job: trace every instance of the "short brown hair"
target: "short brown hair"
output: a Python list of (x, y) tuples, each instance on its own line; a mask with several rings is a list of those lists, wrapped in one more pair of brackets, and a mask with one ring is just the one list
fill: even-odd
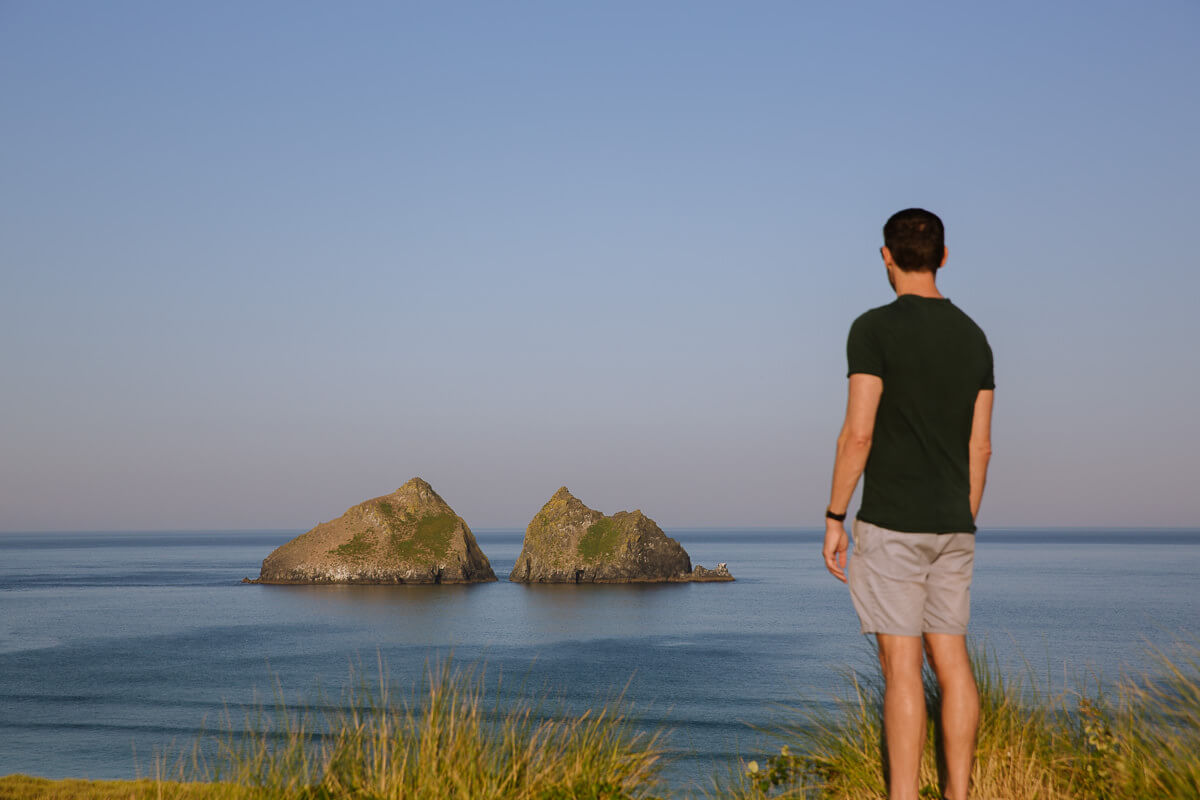
[(897, 267), (905, 272), (935, 271), (941, 266), (945, 248), (943, 223), (937, 215), (920, 208), (911, 208), (896, 213), (888, 219), (883, 229), (884, 243), (890, 252)]

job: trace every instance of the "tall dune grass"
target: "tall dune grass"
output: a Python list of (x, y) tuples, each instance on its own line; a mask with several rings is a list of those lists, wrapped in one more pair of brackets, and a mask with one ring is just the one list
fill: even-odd
[[(474, 672), (446, 667), (430, 670), (417, 693), (399, 697), (382, 675), (376, 688), (362, 684), (319, 711), (279, 704), (252, 715), (239, 727), (227, 719), (221, 734), (170, 770), (160, 761), (154, 779), (131, 782), (48, 781), (24, 776), (0, 777), (0, 800), (96, 798), (150, 800), (407, 800), (637, 800), (665, 791), (658, 778), (664, 751), (662, 736), (639, 734), (617, 703), (579, 714), (546, 715), (536, 703), (487, 703), (484, 680)], [(1200, 647), (1192, 643), (1158, 655), (1154, 671), (1123, 679), (1110, 697), (1097, 687), (1049, 696), (1029, 679), (1003, 676), (994, 659), (978, 655), (973, 659), (983, 707), (971, 797), (981, 800), (1179, 800), (1200, 798)], [(850, 674), (845, 693), (831, 712), (793, 712), (792, 722), (777, 729), (781, 750), (716, 782), (706, 795), (732, 799), (884, 800), (886, 794), (881, 759), (881, 691), (878, 679)], [(928, 675), (929, 735), (920, 780), (924, 799), (941, 797), (935, 744), (938, 694)]]
[(525, 701), (499, 708), (499, 699), (487, 704), (482, 674), (446, 666), (428, 670), (421, 693), (401, 697), (382, 675), (376, 688), (361, 683), (322, 713), (291, 707), (281, 701), (271, 710), (260, 709), (238, 730), (228, 721), (207, 757), (197, 747), (184, 771), (188, 779), (208, 782), (217, 798), (336, 800), (343, 798), (446, 800), (566, 800), (570, 799), (619, 800), (653, 797), (663, 754), (659, 736), (638, 733), (618, 701), (580, 714), (546, 715), (538, 704)]
[[(971, 796), (980, 800), (1194, 800), (1200, 797), (1200, 646), (1179, 644), (1176, 657), (1157, 653), (1157, 668), (1153, 674), (1121, 680), (1114, 700), (1098, 689), (1050, 696), (1018, 677), (1003, 677), (995, 659), (976, 653), (973, 661), (981, 699), (981, 717)], [(875, 678), (852, 673), (846, 693), (838, 699), (834, 712), (796, 712), (797, 723), (782, 726), (776, 733), (784, 744), (778, 753), (759, 761), (746, 762), (743, 771), (716, 785), (715, 794), (745, 800), (773, 797), (815, 800), (885, 800), (887, 795), (882, 764), (882, 682)], [(939, 695), (931, 674), (925, 674), (929, 727), (920, 780), (922, 798), (941, 798), (937, 743)]]

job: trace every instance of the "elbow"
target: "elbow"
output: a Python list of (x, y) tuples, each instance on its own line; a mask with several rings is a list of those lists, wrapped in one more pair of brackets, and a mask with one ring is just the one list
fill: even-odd
[(848, 431), (843, 434), (839, 443), (843, 448), (853, 450), (869, 451), (872, 443), (872, 434), (852, 431)]
[(972, 441), (970, 444), (970, 454), (975, 458), (985, 460), (989, 460), (992, 454), (992, 449), (990, 441)]

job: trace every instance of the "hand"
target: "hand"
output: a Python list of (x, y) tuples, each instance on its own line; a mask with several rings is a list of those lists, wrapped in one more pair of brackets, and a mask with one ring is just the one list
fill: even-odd
[(847, 579), (845, 573), (849, 540), (843, 522), (827, 519), (824, 543), (822, 552), (827, 570), (835, 577), (845, 583)]

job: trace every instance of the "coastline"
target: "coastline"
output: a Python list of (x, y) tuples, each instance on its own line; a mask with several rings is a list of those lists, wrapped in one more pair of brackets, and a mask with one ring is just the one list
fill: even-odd
[[(220, 732), (222, 763), (180, 768), (171, 778), (128, 781), (41, 778), (20, 774), (0, 776), (0, 800), (237, 800), (253, 798), (351, 800), (364, 794), (442, 800), (466, 797), (493, 800), (705, 798), (832, 800), (849, 796), (865, 800), (887, 800), (881, 765), (881, 684), (875, 675), (848, 674), (838, 712), (828, 716), (800, 716), (773, 733), (785, 743), (776, 752), (740, 759), (738, 768), (723, 776), (714, 764), (710, 788), (694, 792), (663, 784), (666, 732), (645, 736), (634, 729), (620, 702), (563, 718), (549, 726), (529, 724), (530, 703), (523, 701), (491, 723), (480, 714), (491, 702), (478, 674), (446, 665), (428, 674), (420, 692), (429, 702), (418, 711), (386, 690), (355, 689), (348, 697), (350, 710), (327, 710), (321, 719), (302, 709), (278, 708), (267, 728)], [(1003, 675), (990, 653), (977, 651), (972, 655), (983, 711), (972, 778), (974, 800), (1140, 800), (1144, 797), (1191, 799), (1200, 776), (1200, 645), (1184, 642), (1170, 655), (1159, 653), (1156, 674), (1122, 680), (1117, 697), (1083, 686), (1071, 697), (1044, 693), (1020, 675)], [(940, 796), (937, 762), (937, 692), (927, 683), (930, 722), (921, 774), (922, 796)]]
[[(522, 587), (503, 581), (446, 591), (424, 586), (255, 586), (236, 583), (264, 552), (289, 535), (199, 533), (0, 537), (0, 577), (8, 634), (0, 638), (0, 714), (5, 720), (0, 773), (127, 780), (152, 773), (148, 755), (191, 740), (227, 707), (237, 716), (278, 681), (295, 693), (343, 685), (350, 662), (372, 666), (380, 655), (401, 685), (418, 680), (426, 663), (453, 654), (456, 662), (480, 664), (512, 688), (524, 684), (562, 695), (572, 711), (582, 712), (623, 689), (649, 727), (662, 720), (677, 733), (664, 775), (676, 789), (709, 782), (711, 771), (735, 767), (737, 755), (758, 756), (771, 749), (759, 732), (778, 722), (778, 709), (800, 705), (803, 696), (827, 709), (830, 681), (844, 666), (870, 668), (874, 655), (856, 632), (848, 599), (811, 558), (818, 532), (741, 530), (672, 531), (701, 564), (728, 558), (739, 580), (718, 589), (650, 584)], [(1012, 536), (985, 531), (987, 558), (979, 560), (972, 625), (977, 640), (993, 644), (1007, 669), (1037, 664), (1040, 682), (1055, 692), (1069, 691), (1086, 675), (1113, 689), (1116, 676), (1148, 668), (1142, 643), (1163, 647), (1193, 626), (1200, 561), (1200, 536), (1193, 532), (1027, 530)], [(499, 572), (507, 572), (520, 552), (520, 532), (480, 532), (480, 539)], [(1098, 613), (1114, 597), (1121, 597), (1121, 614)], [(144, 763), (131, 760), (132, 744)]]

